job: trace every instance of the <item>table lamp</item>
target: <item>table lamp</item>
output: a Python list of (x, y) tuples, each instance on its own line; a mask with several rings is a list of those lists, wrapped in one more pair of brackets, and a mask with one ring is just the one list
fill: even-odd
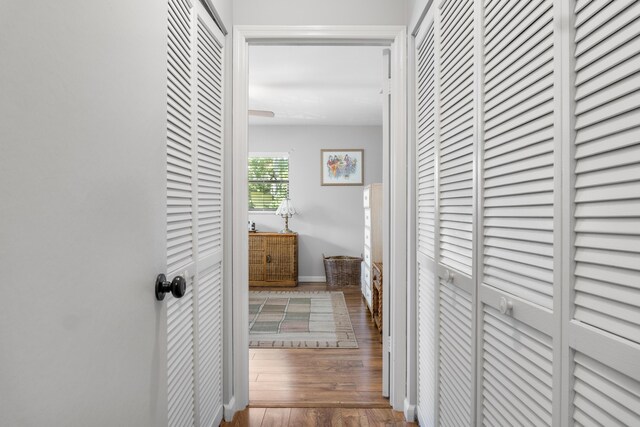
[(276, 215), (283, 217), (285, 221), (285, 228), (279, 232), (281, 233), (294, 233), (288, 227), (289, 218), (297, 213), (291, 202), (291, 200), (287, 197), (281, 201), (280, 205), (276, 211)]

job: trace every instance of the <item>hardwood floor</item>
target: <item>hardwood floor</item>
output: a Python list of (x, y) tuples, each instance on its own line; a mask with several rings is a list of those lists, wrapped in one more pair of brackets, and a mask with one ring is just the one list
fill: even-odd
[(417, 426), (417, 424), (405, 422), (402, 413), (380, 408), (249, 408), (237, 414), (231, 422), (223, 422), (220, 426), (229, 427), (266, 427), (277, 426), (286, 427), (315, 426), (319, 427), (332, 426), (357, 427), (392, 426)]
[(250, 361), (249, 370), (250, 378), (249, 395), (251, 407), (284, 408), (306, 407), (311, 408), (389, 408), (389, 401), (382, 396), (382, 352), (381, 335), (375, 327), (361, 295), (359, 287), (329, 288), (324, 284), (301, 284), (295, 288), (272, 288), (268, 290), (305, 291), (330, 290), (341, 290), (344, 294), (359, 347), (358, 349), (250, 349), (249, 353)]
[(319, 426), (369, 427), (378, 426), (418, 426), (404, 420), (403, 414), (392, 410), (387, 399), (382, 397), (382, 350), (381, 337), (374, 325), (358, 287), (340, 288), (329, 288), (324, 284), (301, 284), (295, 288), (270, 288), (270, 290), (301, 291), (339, 290), (344, 293), (351, 320), (359, 344), (359, 349), (250, 349), (250, 407), (236, 414), (232, 421), (221, 423), (224, 427)]
[[(374, 325), (358, 287), (340, 288), (329, 288), (325, 284), (307, 283), (294, 288), (269, 288), (270, 290), (307, 291), (339, 290), (343, 292), (359, 348), (355, 349), (325, 349), (311, 350), (289, 349), (249, 349), (249, 407), (236, 415), (231, 422), (223, 422), (222, 426), (232, 427), (309, 426), (417, 426), (417, 424), (405, 422), (402, 413), (391, 410), (388, 400), (382, 397), (382, 345), (380, 334)], [(254, 290), (266, 290), (262, 287)]]

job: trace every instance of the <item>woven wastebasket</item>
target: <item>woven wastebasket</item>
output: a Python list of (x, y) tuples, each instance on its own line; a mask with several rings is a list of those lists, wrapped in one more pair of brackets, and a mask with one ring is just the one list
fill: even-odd
[(326, 277), (326, 282), (328, 286), (342, 287), (343, 286), (359, 286), (360, 282), (361, 266), (362, 258), (358, 257), (344, 256), (334, 256), (326, 257), (323, 253), (323, 258)]

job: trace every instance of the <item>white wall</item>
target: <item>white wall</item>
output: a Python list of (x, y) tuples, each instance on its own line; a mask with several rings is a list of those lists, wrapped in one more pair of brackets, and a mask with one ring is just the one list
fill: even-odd
[(1, 280), (0, 323), (0, 426), (166, 425), (166, 344), (163, 340), (163, 305), (154, 302), (153, 280), (166, 264), (166, 146), (166, 60), (167, 2), (115, 0), (107, 2), (1, 2), (0, 13), (0, 261)]
[[(377, 126), (252, 126), (249, 130), (249, 151), (290, 152), (290, 197), (299, 214), (290, 219), (289, 228), (299, 233), (299, 277), (324, 276), (322, 254), (360, 256), (363, 249), (364, 220), (362, 202), (363, 186), (348, 186), (332, 187), (320, 185), (320, 150), (335, 148), (364, 148), (365, 184), (382, 181), (382, 128)], [(250, 214), (249, 219), (256, 222), (258, 231), (278, 231), (283, 228), (284, 220), (274, 214)]]
[(326, 0), (322, 1), (310, 0), (236, 0), (233, 5), (234, 23), (242, 25), (406, 25), (406, 0)]

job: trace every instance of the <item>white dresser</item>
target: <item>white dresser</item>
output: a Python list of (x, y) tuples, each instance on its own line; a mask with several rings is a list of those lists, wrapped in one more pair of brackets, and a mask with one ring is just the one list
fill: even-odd
[(361, 271), (361, 289), (370, 311), (372, 310), (372, 287), (373, 275), (372, 268), (373, 262), (382, 262), (382, 205), (383, 185), (378, 183), (365, 186), (363, 194), (364, 218), (364, 240), (363, 259)]

